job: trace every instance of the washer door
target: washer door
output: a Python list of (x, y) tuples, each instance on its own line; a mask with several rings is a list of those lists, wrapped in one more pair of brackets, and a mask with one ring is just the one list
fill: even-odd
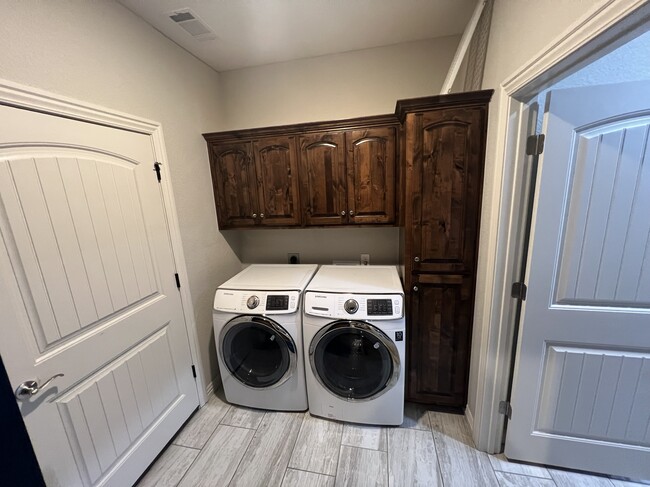
[(277, 387), (290, 378), (296, 369), (296, 346), (291, 336), (277, 323), (267, 318), (256, 316), (240, 316), (228, 322), (222, 330), (220, 337), (221, 351), (223, 360), (230, 373), (244, 385), (256, 389)]
[(318, 332), (311, 343), (309, 351), (311, 367), (318, 381), (330, 392), (342, 398), (353, 401), (371, 400), (380, 396), (392, 388), (399, 378), (401, 364), (397, 348), (383, 331), (367, 323), (356, 321), (337, 321), (328, 325)]

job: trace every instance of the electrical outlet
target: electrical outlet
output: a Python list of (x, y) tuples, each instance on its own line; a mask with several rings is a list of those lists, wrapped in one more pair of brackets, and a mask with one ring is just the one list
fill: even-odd
[(298, 253), (289, 253), (287, 254), (288, 258), (288, 263), (291, 264), (300, 264), (300, 254)]
[(360, 264), (366, 266), (370, 264), (370, 254), (361, 254), (360, 257)]

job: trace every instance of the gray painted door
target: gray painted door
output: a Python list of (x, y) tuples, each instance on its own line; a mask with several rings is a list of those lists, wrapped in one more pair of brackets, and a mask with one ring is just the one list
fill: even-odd
[(528, 295), (523, 307), (512, 399), (512, 418), (507, 430), (506, 455), (513, 459), (646, 479), (650, 476), (650, 81), (551, 91), (544, 124), (547, 145), (540, 159), (527, 273)]

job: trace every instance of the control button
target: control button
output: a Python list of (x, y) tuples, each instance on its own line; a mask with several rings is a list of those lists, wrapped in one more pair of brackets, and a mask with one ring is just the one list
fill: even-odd
[(253, 309), (257, 307), (258, 306), (260, 301), (258, 297), (254, 295), (252, 296), (250, 296), (247, 301), (247, 306), (249, 309)]
[(349, 299), (344, 303), (344, 307), (345, 311), (349, 314), (353, 314), (356, 313), (359, 307), (359, 305), (357, 301), (353, 299)]

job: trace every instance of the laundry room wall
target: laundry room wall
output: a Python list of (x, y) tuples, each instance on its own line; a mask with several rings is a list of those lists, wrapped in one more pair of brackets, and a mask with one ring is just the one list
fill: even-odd
[(117, 2), (76, 0), (50, 2), (34, 0), (17, 1), (1, 0), (2, 26), (0, 30), (0, 78), (32, 86), (162, 123), (169, 165), (173, 185), (199, 338), (201, 358), (206, 383), (219, 376), (212, 334), (211, 304), (215, 288), (242, 268), (236, 253), (239, 240), (234, 236), (228, 241), (217, 230), (206, 146), (201, 134), (208, 130), (218, 130), (224, 127), (221, 86), (218, 74), (169, 40)]
[[(377, 48), (349, 52), (224, 72), (221, 76), (226, 123), (229, 130), (316, 121), (331, 120), (390, 113), (394, 112), (396, 100), (438, 94), (443, 82), (461, 36), (444, 37)], [(334, 260), (359, 260), (360, 253), (370, 253), (372, 264), (397, 264), (398, 250), (398, 231), (395, 227), (383, 228), (347, 228), (241, 231), (241, 258), (245, 262), (287, 262), (287, 252), (299, 252), (303, 263), (330, 263)]]
[(482, 348), (484, 338), (490, 332), (487, 328), (492, 302), (502, 297), (492, 295), (492, 283), (488, 281), (488, 265), (494, 260), (501, 187), (502, 161), (496, 159), (497, 150), (502, 141), (496, 131), (500, 106), (504, 101), (499, 97), (498, 88), (506, 79), (529, 62), (543, 49), (548, 46), (574, 23), (598, 4), (606, 3), (601, 0), (496, 0), (493, 12), (483, 82), (483, 89), (497, 89), (490, 105), (486, 159), (486, 164), (481, 221), (479, 256), (477, 275), (474, 329), (472, 341), (472, 357), (470, 370), (467, 413), (470, 418), (476, 417), (477, 391), (479, 387), (479, 373), (484, 366), (487, 351)]

